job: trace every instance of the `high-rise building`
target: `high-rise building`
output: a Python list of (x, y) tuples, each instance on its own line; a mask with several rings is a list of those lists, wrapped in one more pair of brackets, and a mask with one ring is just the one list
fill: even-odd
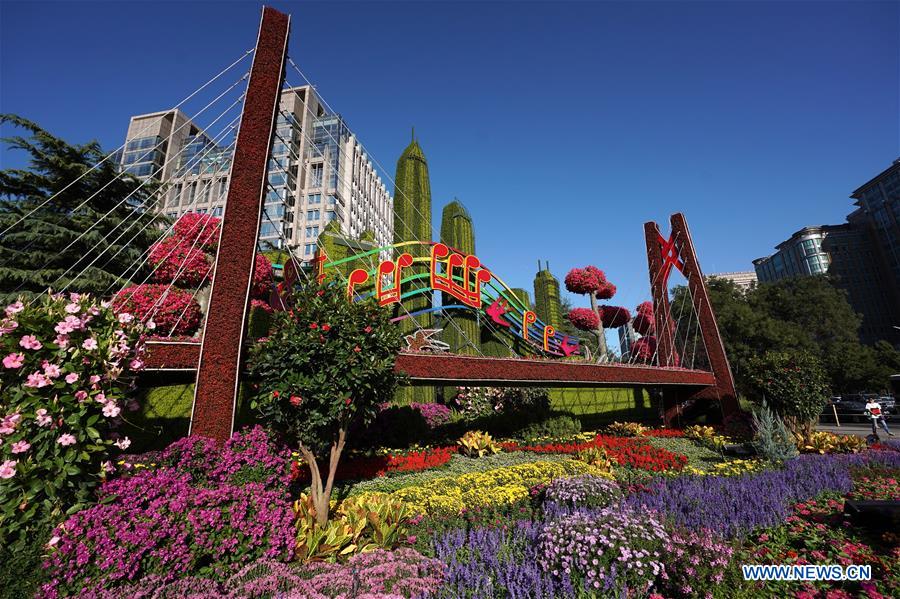
[(857, 223), (864, 228), (869, 236), (874, 259), (878, 262), (882, 278), (881, 285), (886, 291), (890, 300), (890, 318), (896, 341), (900, 341), (900, 337), (893, 326), (900, 326), (900, 157), (886, 169), (855, 190), (851, 195), (859, 209), (855, 214)]
[(543, 269), (538, 261), (539, 270), (534, 278), (535, 312), (544, 323), (552, 325), (558, 330), (562, 329), (563, 318), (560, 295), (560, 283), (550, 272), (548, 263)]
[(738, 271), (736, 272), (732, 272), (716, 273), (708, 275), (707, 279), (716, 278), (728, 280), (734, 283), (737, 288), (744, 292), (745, 292), (755, 286), (758, 281), (757, 273), (754, 271)]
[[(318, 235), (331, 220), (338, 221), (340, 234), (355, 239), (365, 231), (371, 231), (378, 246), (390, 245), (393, 235), (393, 200), (362, 146), (339, 115), (330, 114), (309, 85), (283, 90), (269, 167), (264, 212), (259, 235), (261, 248), (289, 246), (298, 259), (308, 262), (314, 257)], [(233, 149), (221, 146), (205, 131), (177, 109), (131, 117), (125, 147), (120, 159), (124, 169), (136, 176), (153, 178), (164, 184), (164, 195), (157, 208), (173, 218), (190, 211), (222, 216)]]
[(859, 334), (861, 342), (870, 343), (883, 339), (893, 341), (897, 333), (892, 329), (891, 304), (881, 268), (875, 256), (863, 214), (858, 210), (848, 217), (848, 222), (843, 224), (805, 227), (777, 246), (777, 252), (770, 256), (753, 260), (760, 283), (773, 282), (790, 277), (829, 274), (837, 286), (846, 291), (850, 305), (863, 318)]

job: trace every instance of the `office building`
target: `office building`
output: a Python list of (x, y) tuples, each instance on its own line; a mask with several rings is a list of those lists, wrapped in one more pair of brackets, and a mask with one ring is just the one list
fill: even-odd
[[(393, 199), (358, 140), (339, 115), (329, 113), (310, 86), (283, 90), (269, 165), (269, 177), (259, 238), (261, 249), (289, 246), (298, 259), (308, 263), (314, 257), (318, 235), (331, 220), (339, 221), (341, 234), (349, 238), (359, 238), (364, 231), (371, 231), (378, 246), (390, 245), (393, 238)], [(233, 147), (224, 147), (179, 110), (132, 116), (127, 133), (125, 149), (120, 158), (123, 169), (139, 177), (151, 177), (164, 184), (158, 208), (174, 219), (187, 212), (209, 213), (219, 217), (223, 214)]]
[(828, 225), (804, 227), (776, 247), (778, 251), (773, 255), (753, 261), (760, 282), (773, 282), (792, 277), (828, 274), (838, 287), (846, 291), (850, 305), (862, 318), (859, 334), (861, 342), (870, 344), (882, 339), (895, 342), (895, 332), (892, 328), (891, 302), (882, 269), (875, 255), (863, 213), (859, 209), (847, 217), (849, 222), (838, 225)]
[(745, 292), (755, 286), (758, 280), (757, 275), (755, 271), (739, 271), (737, 272), (733, 272), (715, 273), (708, 276), (707, 279), (716, 278), (732, 281), (741, 291)]

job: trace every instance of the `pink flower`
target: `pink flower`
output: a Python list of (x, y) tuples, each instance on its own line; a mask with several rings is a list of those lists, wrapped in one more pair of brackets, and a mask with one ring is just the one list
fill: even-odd
[(60, 376), (61, 372), (59, 366), (50, 363), (45, 360), (42, 365), (45, 375), (50, 378), (56, 378)]
[(97, 341), (91, 337), (83, 341), (82, 346), (85, 350), (96, 350), (98, 347)]
[(37, 388), (41, 388), (50, 385), (51, 383), (50, 379), (43, 374), (37, 371), (33, 373), (28, 375), (26, 383), (24, 383), (24, 387)]
[(70, 314), (76, 314), (80, 312), (81, 310), (80, 306), (76, 303), (72, 302), (74, 303), (70, 303), (65, 306), (65, 311)]
[(15, 431), (18, 424), (21, 419), (21, 415), (17, 413), (5, 416), (0, 422), (0, 434), (9, 434)]
[(76, 443), (76, 438), (72, 435), (67, 433), (62, 435), (57, 439), (57, 443), (63, 446), (68, 446)]
[(17, 454), (26, 452), (31, 446), (31, 444), (24, 440), (20, 440), (12, 444), (10, 450), (12, 454)]
[(114, 443), (119, 449), (124, 450), (128, 448), (130, 446), (131, 442), (129, 438), (125, 436), (125, 438), (118, 440)]
[(87, 392), (83, 390), (78, 390), (74, 395), (75, 398), (79, 401), (84, 401), (88, 398), (88, 394)]
[(55, 339), (55, 343), (61, 348), (65, 348), (68, 346), (69, 340), (68, 336), (64, 334), (58, 334)]
[(125, 312), (118, 316), (118, 321), (123, 324), (126, 324), (132, 321), (134, 317), (129, 313)]
[(9, 479), (15, 476), (17, 463), (19, 463), (15, 460), (5, 460), (0, 467), (0, 478), (5, 479)]
[(21, 338), (19, 344), (20, 346), (26, 349), (32, 350), (37, 350), (43, 347), (41, 343), (35, 336), (31, 335), (26, 335)]
[(70, 384), (74, 384), (79, 379), (79, 375), (76, 373), (71, 373), (67, 375), (66, 375), (65, 379), (66, 383)]
[(100, 381), (100, 376), (98, 375), (91, 375), (89, 378), (89, 382), (92, 386)]
[(64, 321), (60, 321), (55, 327), (54, 330), (60, 335), (65, 335), (71, 332), (76, 328), (69, 323)]
[(61, 539), (61, 537), (55, 535), (48, 541), (47, 546), (50, 547), (54, 547)]
[(107, 398), (103, 392), (101, 392), (94, 396), (94, 400), (99, 403), (103, 404), (107, 402)]
[(0, 320), (0, 336), (1, 336), (12, 331), (18, 327), (18, 323), (16, 321), (8, 319)]
[(36, 421), (38, 425), (42, 427), (50, 425), (53, 419), (48, 415), (48, 410), (41, 408), (36, 411)]
[(21, 367), (24, 361), (24, 355), (20, 353), (17, 354), (13, 353), (9, 353), (3, 360), (3, 366), (6, 368), (17, 368)]
[(134, 359), (130, 361), (129, 366), (132, 370), (139, 370), (144, 367), (144, 363), (139, 359)]
[(104, 473), (111, 473), (115, 472), (115, 467), (112, 463), (112, 462), (108, 460), (101, 463), (101, 467)]
[(107, 402), (104, 406), (102, 411), (104, 416), (109, 417), (114, 417), (118, 416), (122, 409), (112, 402)]
[(154, 321), (150, 320), (145, 325), (148, 330), (153, 330), (156, 328), (156, 324)]
[(20, 301), (16, 301), (15, 303), (11, 304), (6, 307), (5, 312), (7, 316), (11, 316), (20, 312), (24, 310), (24, 304)]

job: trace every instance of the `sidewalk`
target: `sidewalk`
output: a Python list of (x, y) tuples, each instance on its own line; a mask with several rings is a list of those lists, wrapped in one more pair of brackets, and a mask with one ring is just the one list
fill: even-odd
[[(832, 432), (833, 433), (847, 435), (851, 434), (856, 436), (865, 437), (872, 433), (870, 424), (856, 423), (844, 423), (840, 426), (837, 426), (833, 423), (821, 423), (815, 426), (816, 430)], [(900, 438), (900, 428), (897, 422), (887, 422), (895, 436), (894, 438)], [(879, 427), (879, 436), (883, 438), (889, 438), (883, 430)]]

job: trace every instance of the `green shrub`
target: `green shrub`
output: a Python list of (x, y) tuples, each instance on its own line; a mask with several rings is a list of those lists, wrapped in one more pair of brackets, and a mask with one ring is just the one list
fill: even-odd
[(757, 452), (762, 458), (775, 462), (781, 462), (799, 455), (793, 436), (783, 421), (769, 409), (767, 405), (763, 405), (753, 416), (756, 431), (756, 437), (753, 444)]
[(817, 418), (828, 401), (829, 391), (826, 373), (820, 360), (814, 355), (804, 352), (766, 352), (765, 354), (752, 358), (748, 365), (750, 381), (758, 395), (756, 399), (758, 403), (767, 403), (779, 418), (794, 432), (809, 434), (812, 424)]
[(570, 437), (581, 432), (581, 426), (580, 421), (570, 416), (563, 415), (549, 418), (526, 426), (519, 434), (522, 439), (529, 442), (546, 439), (560, 439)]

